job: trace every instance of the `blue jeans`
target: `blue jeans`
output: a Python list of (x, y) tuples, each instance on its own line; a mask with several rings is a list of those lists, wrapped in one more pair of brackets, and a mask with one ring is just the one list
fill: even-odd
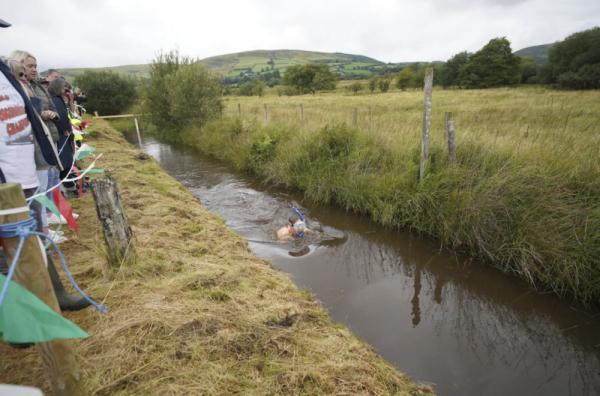
[[(60, 183), (60, 180), (59, 171), (57, 167), (50, 167), (48, 170), (48, 189), (53, 187)], [(52, 192), (48, 192), (47, 196), (51, 201), (52, 199)]]

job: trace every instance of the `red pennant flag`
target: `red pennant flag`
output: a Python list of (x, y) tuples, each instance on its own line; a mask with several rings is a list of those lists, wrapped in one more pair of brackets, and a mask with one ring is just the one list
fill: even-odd
[(76, 233), (78, 233), (78, 228), (74, 218), (72, 214), (72, 209), (69, 204), (64, 197), (58, 188), (53, 190), (53, 199), (57, 207), (62, 215), (66, 220), (70, 228)]

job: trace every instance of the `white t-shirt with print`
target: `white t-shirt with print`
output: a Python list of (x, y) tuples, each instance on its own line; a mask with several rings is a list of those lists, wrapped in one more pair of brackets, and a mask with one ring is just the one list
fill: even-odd
[(8, 183), (20, 183), (23, 189), (39, 187), (34, 157), (34, 144), (31, 125), (27, 117), (23, 99), (3, 73), (0, 73), (0, 167)]

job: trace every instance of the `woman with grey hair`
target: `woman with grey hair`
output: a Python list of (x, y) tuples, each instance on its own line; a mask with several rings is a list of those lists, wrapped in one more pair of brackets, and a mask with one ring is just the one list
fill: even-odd
[(16, 77), (24, 91), (26, 92), (29, 97), (33, 96), (33, 93), (31, 89), (27, 80), (25, 71), (24, 67), (22, 63), (11, 59), (6, 62), (9, 67), (10, 67), (12, 74)]
[[(56, 147), (60, 138), (56, 124), (58, 120), (59, 116), (50, 96), (44, 87), (38, 82), (37, 60), (32, 54), (26, 51), (19, 50), (11, 52), (9, 59), (22, 63), (25, 70), (25, 77), (33, 94), (31, 97), (33, 101), (38, 103), (37, 109), (40, 116), (50, 134), (50, 141), (54, 155), (53, 161), (49, 161), (47, 157), (41, 155), (40, 150), (36, 150), (36, 164), (40, 181), (40, 189), (45, 190), (57, 186), (60, 182), (59, 172), (63, 169)], [(43, 217), (44, 229), (47, 230), (48, 226), (47, 218)], [(38, 149), (41, 145), (38, 140)]]

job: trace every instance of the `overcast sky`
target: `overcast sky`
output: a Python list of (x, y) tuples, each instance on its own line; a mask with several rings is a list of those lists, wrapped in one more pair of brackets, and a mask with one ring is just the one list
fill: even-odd
[(59, 0), (36, 1), (20, 0), (4, 0), (0, 10), (0, 17), (14, 25), (10, 28), (0, 30), (0, 54), (5, 55), (16, 49), (24, 49), (36, 55), (42, 70), (46, 68), (108, 66), (147, 63), (162, 50), (178, 49), (181, 54), (199, 58), (255, 49), (296, 49), (366, 55), (385, 62), (446, 60), (453, 55), (464, 50), (474, 52), (494, 37), (508, 37), (514, 51), (529, 46), (554, 42), (575, 32), (600, 25), (600, 0), (342, 0), (221, 0), (208, 2), (172, 0), (97, 0), (93, 1)]

